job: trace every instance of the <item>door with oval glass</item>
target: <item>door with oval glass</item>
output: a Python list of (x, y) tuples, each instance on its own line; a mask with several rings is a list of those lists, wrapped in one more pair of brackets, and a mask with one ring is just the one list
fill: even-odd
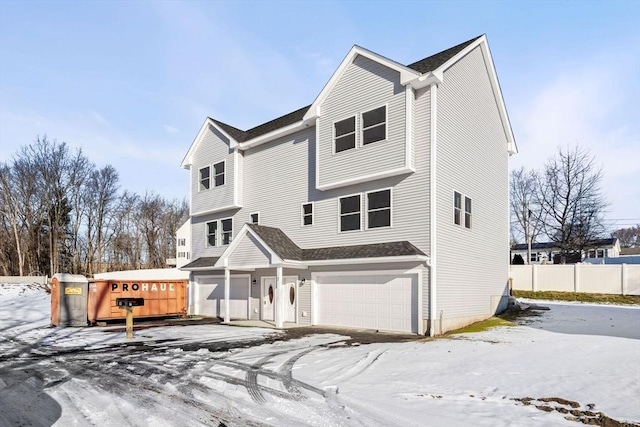
[(262, 320), (275, 320), (274, 315), (274, 308), (276, 289), (276, 277), (262, 277), (262, 291), (261, 295), (262, 299)]
[(296, 308), (298, 295), (297, 294), (297, 277), (285, 277), (285, 322), (296, 322)]

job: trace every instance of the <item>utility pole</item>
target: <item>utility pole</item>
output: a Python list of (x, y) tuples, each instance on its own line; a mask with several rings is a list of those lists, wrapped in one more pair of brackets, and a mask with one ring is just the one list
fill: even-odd
[(531, 263), (531, 234), (530, 230), (531, 210), (530, 211), (528, 200), (525, 207), (526, 229), (527, 251), (527, 264), (530, 265)]

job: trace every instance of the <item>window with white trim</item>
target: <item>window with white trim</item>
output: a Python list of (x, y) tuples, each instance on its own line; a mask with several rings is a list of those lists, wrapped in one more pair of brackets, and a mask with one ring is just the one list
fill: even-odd
[(362, 145), (365, 145), (386, 139), (386, 105), (378, 108), (362, 113)]
[(355, 138), (356, 132), (355, 116), (348, 118), (334, 123), (334, 152), (337, 153), (354, 148), (355, 148), (356, 144)]
[(342, 232), (346, 231), (359, 230), (361, 229), (361, 195), (356, 195), (339, 198), (340, 212), (340, 231)]
[(371, 192), (366, 193), (367, 201), (367, 229), (383, 227), (391, 227), (391, 189)]
[(201, 168), (199, 170), (199, 190), (206, 190), (210, 188), (210, 168), (208, 165), (207, 167)]
[(220, 220), (221, 226), (222, 245), (227, 245), (231, 243), (233, 231), (233, 225), (232, 218), (226, 218), (228, 219), (224, 219)]
[(250, 214), (251, 223), (254, 224), (259, 224), (259, 212), (254, 213)]
[[(464, 196), (460, 193), (454, 191), (454, 224), (462, 226), (466, 228), (471, 228), (472, 202), (471, 198)], [(464, 209), (463, 206), (463, 198), (464, 200)]]
[(305, 203), (307, 204), (302, 204), (302, 225), (304, 226), (308, 226), (313, 225), (313, 203)]
[(206, 246), (213, 247), (218, 246), (217, 243), (217, 225), (218, 227), (217, 221), (206, 222)]
[(186, 239), (184, 238), (179, 238), (177, 244), (179, 246), (186, 246)]
[(225, 162), (223, 161), (213, 165), (214, 171), (214, 183), (216, 187), (221, 186), (225, 184)]

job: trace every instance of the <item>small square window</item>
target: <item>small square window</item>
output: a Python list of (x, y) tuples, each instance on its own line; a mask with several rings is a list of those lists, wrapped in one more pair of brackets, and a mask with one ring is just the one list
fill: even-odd
[(201, 190), (205, 190), (210, 188), (210, 167), (208, 166), (203, 168), (199, 169), (199, 189)]
[(335, 147), (335, 153), (341, 152), (350, 149), (355, 148), (355, 116), (344, 120), (334, 123), (334, 132), (335, 138), (334, 143)]
[(216, 187), (221, 186), (225, 184), (225, 162), (221, 162), (214, 165), (214, 182)]
[(340, 231), (361, 230), (361, 195), (354, 195), (356, 196), (351, 196), (340, 198)]
[(304, 226), (313, 225), (313, 205), (312, 203), (302, 204), (302, 225)]
[(253, 213), (250, 215), (251, 219), (251, 223), (254, 224), (259, 224), (259, 213)]

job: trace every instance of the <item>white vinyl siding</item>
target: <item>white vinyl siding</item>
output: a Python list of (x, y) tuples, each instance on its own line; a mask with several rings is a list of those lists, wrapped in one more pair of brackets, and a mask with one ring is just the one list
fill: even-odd
[[(358, 55), (333, 88), (323, 103), (318, 132), (320, 140), (318, 151), (319, 183), (321, 187), (371, 175), (372, 171), (378, 173), (399, 170), (405, 167), (406, 154), (405, 150), (406, 136), (406, 99), (405, 88), (400, 84), (398, 72), (366, 58)], [(363, 144), (362, 124), (363, 114), (383, 106), (385, 110), (385, 143)], [(334, 123), (355, 115), (355, 149), (349, 149), (334, 155)], [(379, 131), (371, 127), (370, 131), (372, 135)]]
[[(437, 309), (451, 326), (455, 320), (490, 315), (496, 299), (508, 293), (509, 261), (508, 210), (508, 162), (507, 141), (489, 79), (482, 50), (479, 46), (444, 73), (444, 82), (438, 86), (437, 107), (437, 246)], [(460, 225), (456, 225), (452, 219), (452, 196), (455, 190), (461, 194), (461, 210)], [(465, 196), (474, 201), (470, 228), (465, 228)], [(475, 255), (469, 258), (462, 255), (470, 253)]]
[(270, 260), (270, 255), (256, 239), (250, 235), (246, 235), (235, 249), (229, 260), (230, 265), (234, 265), (249, 266), (253, 268), (262, 265), (268, 265)]
[[(228, 139), (214, 128), (210, 126), (206, 131), (200, 143), (194, 153), (191, 169), (191, 214), (201, 215), (207, 212), (238, 206), (242, 204), (242, 184), (241, 179), (243, 155), (230, 151)], [(204, 170), (208, 170), (208, 179), (201, 176)]]

